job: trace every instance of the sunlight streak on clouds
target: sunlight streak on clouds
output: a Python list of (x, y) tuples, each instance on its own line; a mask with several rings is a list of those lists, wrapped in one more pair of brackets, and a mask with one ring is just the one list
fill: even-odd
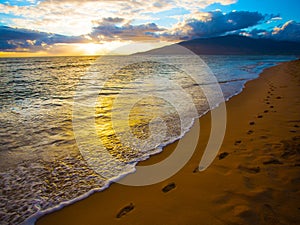
[[(34, 5), (27, 5), (23, 6), (4, 4), (0, 4), (0, 12), (20, 17), (12, 19), (12, 26), (21, 27), (29, 27), (32, 29), (48, 32), (57, 33), (67, 35), (80, 35), (85, 34), (91, 31), (93, 26), (92, 21), (98, 20), (109, 17), (119, 17), (128, 18), (128, 20), (145, 19), (146, 14), (150, 12), (154, 14), (175, 8), (181, 7), (184, 9), (191, 11), (196, 11), (209, 5), (216, 2), (226, 5), (236, 2), (236, 0), (174, 0), (149, 0), (145, 1), (139, 0), (135, 1), (123, 0), (72, 0), (46, 0)], [(150, 18), (148, 14), (149, 24), (156, 18)]]

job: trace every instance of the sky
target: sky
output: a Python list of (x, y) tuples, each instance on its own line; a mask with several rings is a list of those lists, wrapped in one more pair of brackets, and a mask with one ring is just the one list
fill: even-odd
[[(277, 40), (300, 41), (300, 0), (294, 0), (185, 0), (72, 0), (0, 0), (0, 57), (35, 56), (78, 55), (129, 54), (139, 51), (143, 51), (186, 40), (214, 37), (232, 34), (241, 35), (256, 38), (271, 38)], [(120, 47), (129, 45), (130, 47), (120, 49)]]

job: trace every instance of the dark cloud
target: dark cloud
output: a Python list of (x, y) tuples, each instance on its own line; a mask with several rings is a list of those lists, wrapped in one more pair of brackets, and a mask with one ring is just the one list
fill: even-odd
[(255, 28), (251, 30), (238, 30), (231, 32), (230, 32), (227, 34), (234, 35), (238, 35), (250, 37), (255, 38), (259, 38), (264, 37), (265, 39), (268, 35), (269, 37), (269, 32), (264, 29), (259, 29)]
[(125, 22), (125, 20), (121, 20), (121, 18), (106, 18), (101, 21), (94, 27), (92, 32), (88, 35), (93, 39), (99, 41), (105, 41), (128, 40), (134, 40), (136, 41), (141, 40), (154, 39), (154, 33), (157, 32), (164, 30), (160, 28), (154, 23), (150, 23), (139, 25), (132, 25), (128, 23), (127, 23), (120, 25), (116, 24), (118, 23)]
[(293, 41), (300, 42), (300, 23), (298, 23), (294, 21), (289, 21), (279, 27), (276, 27), (271, 30), (259, 29), (254, 29), (250, 31), (246, 31), (244, 30), (235, 32), (232, 34), (237, 34), (247, 36), (254, 38), (269, 38), (282, 41)]
[(293, 21), (289, 21), (284, 24), (280, 27), (276, 27), (272, 30), (258, 29), (255, 28), (251, 30), (251, 27), (255, 27), (255, 26), (273, 19), (277, 19), (280, 18), (279, 15), (275, 15), (271, 14), (266, 15), (256, 12), (240, 11), (236, 11), (225, 14), (220, 11), (216, 11), (214, 12), (204, 13), (200, 13), (198, 18), (194, 18), (188, 19), (182, 23), (172, 31), (167, 31), (162, 34), (162, 36), (173, 39), (180, 39), (187, 40), (202, 37), (212, 37), (227, 34), (238, 34), (247, 36), (255, 38), (269, 38), (278, 40), (295, 41), (300, 41), (300, 23)]
[(235, 11), (228, 13), (223, 13), (220, 11), (213, 11), (215, 12), (203, 13), (199, 13), (195, 18), (191, 18), (178, 25), (172, 32), (168, 31), (163, 34), (166, 37), (184, 39), (191, 39), (203, 37), (209, 37), (221, 35), (229, 32), (251, 27), (256, 25), (270, 17), (257, 12), (239, 11)]
[(99, 23), (103, 22), (101, 23), (109, 23), (116, 24), (124, 22), (125, 20), (124, 18), (114, 17), (115, 18), (111, 17), (107, 17), (109, 18), (103, 18), (101, 22)]
[(45, 49), (50, 45), (58, 43), (79, 43), (86, 42), (86, 39), (80, 36), (67, 36), (36, 31), (32, 30), (15, 28), (4, 26), (0, 26), (0, 51), (29, 51), (27, 50), (35, 51)]
[(215, 12), (211, 13), (211, 18), (207, 21), (198, 21), (193, 19), (189, 21), (187, 21), (187, 25), (192, 28), (192, 33), (191, 31), (192, 36), (213, 36), (225, 33), (226, 32), (240, 29), (245, 28), (256, 25), (260, 21), (264, 19), (264, 17), (262, 14), (255, 12), (247, 12), (241, 11), (243, 12), (231, 12), (227, 14), (223, 14), (222, 12)]
[(282, 27), (278, 28), (274, 28), (271, 34), (271, 37), (275, 39), (280, 40), (295, 41), (300, 42), (300, 23), (298, 23), (294, 21), (287, 21)]

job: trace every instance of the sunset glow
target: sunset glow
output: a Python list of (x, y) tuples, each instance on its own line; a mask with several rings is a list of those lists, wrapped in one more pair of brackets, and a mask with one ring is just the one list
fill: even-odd
[[(154, 0), (146, 1), (129, 1), (125, 0), (115, 1), (108, 0), (100, 1), (88, 0), (84, 1), (72, 0), (27, 0), (21, 1), (12, 0), (0, 3), (1, 18), (0, 23), (0, 57), (17, 56), (78, 55), (98, 55), (116, 53), (113, 49), (130, 44), (150, 43), (150, 46), (155, 47), (198, 38), (215, 37), (230, 34), (242, 35), (254, 38), (271, 38), (279, 40), (300, 41), (300, 16), (296, 8), (287, 7), (284, 0), (275, 1), (271, 0), (260, 1), (254, 4), (252, 0), (198, 0), (184, 1), (174, 0), (158, 1)], [(148, 49), (149, 44), (141, 44), (140, 47), (121, 54), (128, 54)], [(295, 5), (300, 4), (295, 0), (290, 0), (290, 4)]]

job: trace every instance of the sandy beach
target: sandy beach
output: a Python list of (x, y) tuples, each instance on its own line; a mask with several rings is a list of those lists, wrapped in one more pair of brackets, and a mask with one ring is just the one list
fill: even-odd
[[(160, 183), (148, 186), (140, 187), (125, 186), (115, 183), (105, 190), (39, 219), (36, 224), (41, 225), (52, 225), (56, 224), (65, 225), (119, 225), (190, 225), (211, 224), (215, 225), (228, 224), (300, 224), (300, 100), (299, 96), (300, 84), (300, 59), (266, 69), (258, 78), (247, 83), (243, 92), (226, 102), (227, 112), (227, 128), (224, 140), (218, 155), (210, 167), (200, 173), (197, 168), (210, 133), (210, 113), (200, 118), (201, 132), (197, 149), (190, 161), (174, 176)], [(173, 143), (165, 148), (162, 153), (154, 156), (138, 165), (154, 164), (168, 156), (177, 143)]]

